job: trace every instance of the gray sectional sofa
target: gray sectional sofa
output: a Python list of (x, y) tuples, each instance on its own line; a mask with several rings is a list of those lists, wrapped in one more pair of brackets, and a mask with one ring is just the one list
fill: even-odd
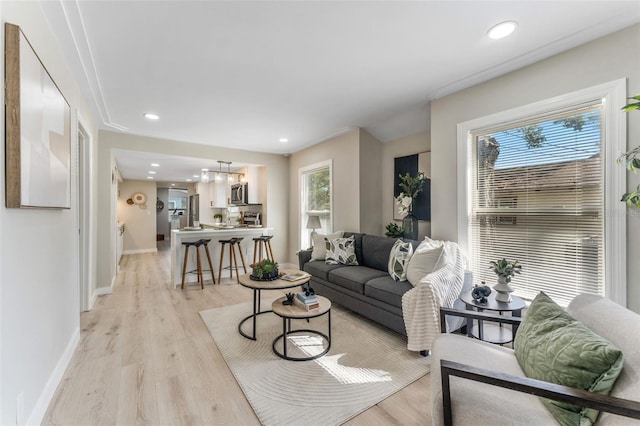
[[(325, 296), (335, 303), (385, 326), (405, 336), (406, 334), (402, 313), (402, 295), (414, 287), (407, 281), (399, 282), (392, 279), (388, 272), (388, 259), (396, 239), (364, 234), (345, 232), (344, 237), (354, 236), (356, 256), (359, 266), (333, 265), (320, 260), (311, 262), (311, 250), (303, 250), (298, 253), (299, 268), (312, 275), (310, 282), (316, 293)], [(465, 275), (465, 282), (462, 291), (470, 291), (472, 277), (470, 272)], [(459, 328), (463, 321), (448, 324), (453, 329)], [(412, 240), (403, 240), (410, 242), (415, 250), (420, 242)], [(455, 307), (464, 309), (464, 303), (457, 301)]]

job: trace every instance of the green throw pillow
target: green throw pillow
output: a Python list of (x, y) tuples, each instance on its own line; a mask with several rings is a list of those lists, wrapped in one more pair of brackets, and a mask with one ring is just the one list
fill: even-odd
[[(514, 344), (516, 358), (527, 377), (585, 390), (601, 394), (608, 395), (623, 367), (623, 356), (621, 351), (608, 341), (594, 333), (584, 325), (573, 318), (545, 294), (541, 292), (533, 300), (517, 333)], [(580, 426), (593, 424), (599, 414), (598, 410), (542, 399), (543, 403), (560, 424)]]

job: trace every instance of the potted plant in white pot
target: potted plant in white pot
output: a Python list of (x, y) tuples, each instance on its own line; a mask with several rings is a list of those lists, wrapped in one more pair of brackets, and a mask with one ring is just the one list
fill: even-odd
[(498, 277), (498, 283), (493, 288), (497, 292), (495, 301), (507, 303), (511, 302), (511, 298), (510, 294), (514, 291), (509, 285), (512, 277), (516, 274), (520, 274), (522, 267), (517, 260), (512, 261), (508, 261), (504, 258), (497, 261), (490, 261), (490, 267)]

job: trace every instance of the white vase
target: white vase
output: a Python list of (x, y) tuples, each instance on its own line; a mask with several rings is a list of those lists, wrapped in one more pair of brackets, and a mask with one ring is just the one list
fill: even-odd
[(507, 281), (506, 277), (498, 277), (498, 283), (493, 288), (497, 293), (495, 299), (496, 301), (501, 302), (507, 303), (511, 302), (511, 298), (510, 294), (514, 291), (509, 285)]

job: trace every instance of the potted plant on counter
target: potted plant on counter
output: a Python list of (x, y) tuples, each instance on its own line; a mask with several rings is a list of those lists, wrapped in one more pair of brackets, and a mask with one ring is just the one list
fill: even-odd
[(223, 215), (219, 213), (217, 213), (213, 215), (214, 221), (215, 224), (218, 225), (222, 223)]

